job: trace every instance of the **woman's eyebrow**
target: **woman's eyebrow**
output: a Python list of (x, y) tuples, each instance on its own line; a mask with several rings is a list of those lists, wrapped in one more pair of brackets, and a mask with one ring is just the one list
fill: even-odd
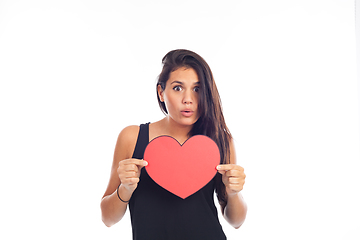
[(181, 84), (182, 86), (183, 82), (177, 80), (173, 80), (175, 81), (171, 82), (171, 84)]
[[(183, 85), (184, 83), (178, 80), (175, 80), (169, 84), (178, 84)], [(200, 81), (196, 82), (194, 82), (193, 85), (200, 85)]]

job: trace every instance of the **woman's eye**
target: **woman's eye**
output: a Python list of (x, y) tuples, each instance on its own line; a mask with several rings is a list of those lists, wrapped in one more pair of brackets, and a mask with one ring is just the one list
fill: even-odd
[(199, 92), (199, 87), (195, 87), (194, 90), (194, 92)]
[(182, 88), (179, 86), (175, 86), (173, 89), (176, 91), (181, 91)]

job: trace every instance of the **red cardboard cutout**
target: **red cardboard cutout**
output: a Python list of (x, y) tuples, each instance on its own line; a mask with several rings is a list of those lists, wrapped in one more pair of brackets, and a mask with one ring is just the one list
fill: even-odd
[(210, 182), (217, 172), (216, 167), (220, 162), (220, 154), (218, 146), (213, 140), (206, 136), (202, 135), (197, 135), (190, 138), (182, 145), (176, 140), (169, 136), (161, 136), (154, 139), (147, 146), (144, 153), (144, 158), (148, 163), (146, 170), (151, 178), (160, 186), (178, 196), (184, 199), (193, 194)]

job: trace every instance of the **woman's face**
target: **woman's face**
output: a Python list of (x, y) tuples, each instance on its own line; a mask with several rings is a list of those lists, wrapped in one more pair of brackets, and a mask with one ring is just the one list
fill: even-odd
[(182, 67), (170, 73), (169, 79), (166, 83), (165, 91), (162, 89), (160, 85), (158, 85), (158, 93), (161, 101), (165, 103), (166, 108), (168, 112), (168, 116), (172, 118), (176, 123), (183, 125), (193, 125), (197, 121), (199, 117), (198, 110), (198, 103), (200, 83), (197, 75), (194, 69)]

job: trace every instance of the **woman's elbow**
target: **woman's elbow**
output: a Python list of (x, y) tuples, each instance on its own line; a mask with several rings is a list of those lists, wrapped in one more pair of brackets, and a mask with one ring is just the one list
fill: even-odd
[(106, 227), (110, 227), (114, 225), (116, 223), (111, 219), (111, 215), (110, 217), (106, 210), (106, 204), (104, 200), (104, 198), (103, 198), (100, 205), (101, 211), (102, 222), (104, 223)]
[(110, 228), (110, 227), (114, 225), (114, 223), (113, 223), (104, 217), (102, 217), (102, 220), (106, 227)]
[(244, 223), (239, 224), (232, 227), (236, 228), (234, 229), (239, 229), (242, 225)]

